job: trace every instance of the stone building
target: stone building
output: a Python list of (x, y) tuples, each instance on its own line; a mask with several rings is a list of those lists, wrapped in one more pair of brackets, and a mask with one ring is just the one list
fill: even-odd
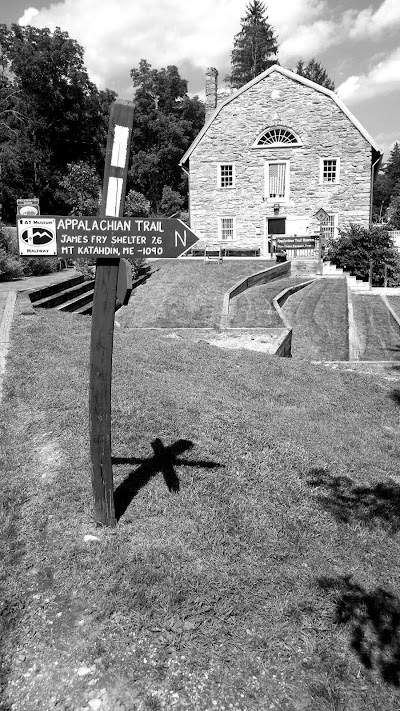
[(374, 141), (335, 93), (280, 66), (274, 65), (234, 93), (222, 96), (218, 92), (218, 71), (213, 68), (206, 70), (206, 124), (181, 160), (181, 165), (189, 174), (189, 203), (191, 227), (204, 243), (218, 241), (260, 247), (260, 254), (266, 254), (269, 234), (279, 234), (305, 236), (319, 233), (320, 224), (315, 214), (322, 208), (328, 215), (324, 227), (326, 236), (336, 236), (339, 228), (353, 221), (368, 227), (371, 214), (373, 178), (383, 157)]

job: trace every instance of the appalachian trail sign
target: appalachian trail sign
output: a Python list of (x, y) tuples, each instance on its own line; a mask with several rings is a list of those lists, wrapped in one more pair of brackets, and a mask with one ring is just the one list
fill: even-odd
[(38, 217), (17, 216), (17, 225), (20, 254), (27, 256), (44, 256), (57, 255), (65, 258), (76, 259), (112, 257), (123, 258), (176, 258), (181, 256), (193, 246), (199, 239), (180, 219), (164, 218), (155, 220), (130, 217), (116, 218), (100, 217), (45, 216)]
[(17, 214), (17, 228), (20, 256), (58, 255), (67, 258), (96, 258), (96, 274), (92, 313), (89, 397), (89, 429), (95, 521), (100, 525), (116, 526), (111, 449), (111, 381), (115, 307), (117, 295), (127, 303), (131, 289), (129, 257), (156, 259), (180, 257), (198, 241), (197, 236), (179, 219), (146, 219), (123, 216), (134, 109), (133, 103), (116, 101), (111, 107), (105, 163), (101, 208), (99, 217), (46, 216), (27, 217)]

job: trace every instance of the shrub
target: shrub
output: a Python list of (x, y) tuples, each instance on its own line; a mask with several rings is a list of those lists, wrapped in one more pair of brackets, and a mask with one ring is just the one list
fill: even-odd
[(346, 270), (360, 279), (367, 280), (369, 276), (370, 264), (372, 260), (373, 285), (380, 286), (384, 284), (384, 277), (385, 263), (388, 267), (388, 285), (395, 286), (400, 282), (400, 260), (399, 255), (387, 230), (375, 225), (370, 229), (354, 223), (347, 228), (340, 231), (340, 237), (330, 242), (327, 249), (327, 258), (335, 265)]
[(91, 280), (95, 278), (96, 266), (96, 259), (85, 260), (81, 259), (75, 259), (75, 269), (84, 276), (84, 280), (87, 281)]
[(150, 202), (143, 194), (139, 192), (134, 190), (130, 190), (125, 199), (124, 215), (128, 216), (139, 217), (149, 217), (151, 207)]
[(43, 257), (24, 258), (22, 262), (23, 266), (23, 271), (25, 276), (38, 276), (48, 274), (57, 271), (57, 257)]
[(190, 219), (189, 212), (185, 211), (181, 211), (180, 216), (179, 216), (182, 222), (183, 222), (188, 226), (190, 227)]
[(137, 279), (139, 276), (147, 272), (149, 268), (146, 263), (146, 260), (143, 258), (127, 258), (131, 265), (132, 277), (133, 280)]
[[(75, 267), (77, 271), (83, 274), (85, 281), (95, 278), (96, 268), (96, 259), (86, 260), (77, 259), (75, 262)], [(125, 259), (131, 263), (132, 280), (136, 279), (141, 275), (147, 272), (149, 269), (144, 258), (128, 258)]]
[(23, 263), (19, 258), (13, 255), (8, 254), (3, 248), (0, 248), (0, 281), (9, 281), (13, 279), (18, 279), (23, 277), (24, 275)]
[(168, 217), (173, 215), (176, 216), (182, 209), (184, 203), (184, 199), (179, 192), (175, 191), (169, 186), (164, 186), (160, 205), (160, 213)]

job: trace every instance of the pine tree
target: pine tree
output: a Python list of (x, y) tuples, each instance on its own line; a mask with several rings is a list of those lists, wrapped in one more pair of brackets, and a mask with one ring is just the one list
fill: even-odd
[(398, 191), (400, 187), (400, 146), (398, 142), (396, 142), (391, 150), (390, 155), (385, 167), (385, 175), (388, 185), (391, 196), (396, 196), (400, 194)]
[(226, 76), (224, 80), (234, 88), (239, 88), (254, 78), (274, 64), (278, 63), (277, 58), (278, 45), (273, 29), (267, 20), (265, 4), (259, 0), (252, 0), (246, 7), (247, 13), (245, 17), (241, 19), (242, 27), (240, 31), (234, 38), (234, 48), (231, 54), (231, 75)]
[(334, 82), (331, 80), (323, 66), (313, 57), (306, 65), (301, 59), (297, 64), (296, 69), (296, 73), (332, 91), (335, 90)]

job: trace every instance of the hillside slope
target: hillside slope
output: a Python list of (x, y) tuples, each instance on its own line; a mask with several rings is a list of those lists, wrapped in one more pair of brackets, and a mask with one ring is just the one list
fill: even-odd
[(400, 360), (400, 328), (379, 295), (353, 294), (353, 306), (356, 329), (361, 348), (361, 360), (370, 361), (379, 361)]
[(253, 287), (240, 294), (231, 301), (231, 309), (232, 313), (231, 324), (232, 327), (248, 328), (271, 328), (283, 326), (281, 320), (272, 303), (273, 299), (283, 290), (295, 285), (310, 280), (306, 277), (283, 277), (264, 284)]
[(221, 264), (187, 260), (158, 261), (152, 263), (154, 273), (146, 283), (133, 292), (129, 305), (118, 312), (117, 321), (124, 327), (194, 327), (198, 328), (219, 326), (223, 302), (224, 293), (240, 279), (274, 265), (275, 261), (267, 262), (248, 259), (243, 261), (225, 261)]
[(292, 357), (313, 360), (348, 360), (348, 350), (347, 288), (345, 279), (326, 279), (317, 280), (312, 284), (294, 294), (288, 299), (283, 308), (285, 314), (293, 328), (292, 345)]
[(193, 344), (170, 338), (168, 332), (115, 330), (112, 411), (115, 498), (119, 521), (115, 529), (96, 528), (92, 518), (91, 471), (88, 436), (88, 389), (90, 320), (71, 314), (41, 312), (32, 317), (20, 312), (14, 319), (1, 418), (0, 459), (0, 587), (1, 591), (0, 708), (20, 711), (91, 708), (107, 711), (266, 711), (272, 709), (291, 711), (380, 711), (398, 708), (400, 678), (399, 455), (399, 372), (385, 382), (304, 362), (243, 351), (223, 351), (203, 342)]

